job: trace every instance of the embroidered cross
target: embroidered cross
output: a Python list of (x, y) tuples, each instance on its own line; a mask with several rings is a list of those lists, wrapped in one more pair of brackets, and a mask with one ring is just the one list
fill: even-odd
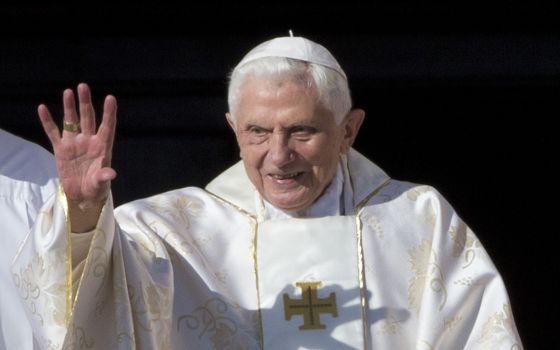
[(302, 290), (302, 299), (296, 300), (290, 299), (289, 295), (285, 293), (283, 296), (285, 317), (285, 320), (290, 320), (293, 315), (303, 315), (304, 324), (298, 327), (301, 330), (326, 329), (326, 326), (320, 322), (320, 314), (325, 313), (330, 313), (333, 317), (337, 317), (336, 296), (334, 292), (330, 293), (329, 297), (322, 299), (319, 298), (317, 294), (317, 288), (321, 286), (321, 282), (297, 282), (296, 286)]

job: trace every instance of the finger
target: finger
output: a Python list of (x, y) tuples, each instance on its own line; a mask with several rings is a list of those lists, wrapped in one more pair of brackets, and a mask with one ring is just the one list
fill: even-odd
[(80, 119), (80, 124), (82, 132), (87, 135), (91, 135), (95, 134), (96, 123), (95, 118), (95, 113), (91, 97), (91, 93), (88, 85), (84, 83), (80, 83), (77, 88), (79, 101)]
[[(64, 119), (64, 123), (69, 123), (78, 124), (79, 122), (75, 104), (74, 94), (71, 89), (66, 89), (63, 94)], [(78, 132), (63, 130), (62, 136), (65, 137), (78, 134), (76, 133)]]
[(57, 126), (54, 122), (48, 109), (43, 103), (38, 106), (38, 113), (41, 123), (46, 134), (50, 141), (53, 146), (53, 148), (57, 146), (60, 141), (60, 136), (61, 138), (60, 132)]
[(115, 134), (116, 125), (117, 103), (116, 99), (113, 95), (108, 95), (105, 100), (104, 104), (103, 113), (103, 118), (100, 126), (98, 132), (98, 136), (102, 142), (103, 142), (107, 145), (107, 149), (111, 150), (113, 145)]

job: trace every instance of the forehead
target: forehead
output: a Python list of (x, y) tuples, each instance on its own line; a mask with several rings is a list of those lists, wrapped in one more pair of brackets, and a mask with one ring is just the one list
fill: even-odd
[(252, 75), (247, 77), (241, 87), (240, 94), (242, 98), (253, 98), (257, 97), (261, 98), (284, 97), (291, 94), (296, 94), (299, 96), (303, 93), (312, 98), (317, 98), (317, 94), (315, 85), (312, 80), (303, 77), (279, 75), (273, 75), (259, 76)]
[(328, 118), (331, 113), (323, 108), (318, 97), (317, 90), (314, 85), (306, 80), (293, 77), (272, 76), (268, 77), (258, 77), (252, 76), (247, 78), (240, 90), (240, 97), (238, 107), (238, 118), (244, 121), (275, 118), (304, 119), (309, 122), (321, 119), (331, 120), (333, 118)]

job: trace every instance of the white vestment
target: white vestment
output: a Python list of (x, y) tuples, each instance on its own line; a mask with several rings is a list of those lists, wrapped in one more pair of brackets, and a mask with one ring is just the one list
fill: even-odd
[(73, 249), (82, 247), (68, 230), (64, 194), (60, 193), (47, 204), (13, 265), (15, 283), (19, 287), (38, 341), (44, 348), (149, 349), (428, 349), (522, 349), (514, 323), (505, 287), (499, 274), (476, 237), (434, 188), (391, 180), (382, 170), (352, 149), (347, 157), (342, 157), (341, 215), (309, 218), (271, 218), (239, 162), (209, 184), (206, 189), (184, 188), (130, 203), (113, 211), (110, 198), (104, 209), (87, 253), (82, 262)]
[(53, 156), (43, 148), (0, 129), (0, 284), (0, 350), (12, 349), (25, 350), (33, 349), (33, 337), (31, 328), (26, 316), (17, 290), (14, 285), (10, 268), (13, 258), (22, 242), (31, 228), (40, 209), (44, 202), (55, 193), (57, 187), (56, 183), (57, 173)]

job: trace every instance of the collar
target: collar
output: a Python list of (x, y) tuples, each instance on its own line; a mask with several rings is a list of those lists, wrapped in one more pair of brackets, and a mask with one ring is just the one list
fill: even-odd
[[(369, 197), (375, 191), (386, 183), (390, 178), (384, 171), (364, 156), (352, 148), (346, 156), (342, 156), (342, 163), (347, 165), (342, 167), (344, 179), (344, 193), (352, 193), (350, 197), (344, 199), (344, 205), (347, 215), (354, 213), (360, 203)], [(249, 179), (247, 175), (242, 161), (241, 160), (214, 179), (205, 187), (206, 191), (223, 200), (256, 217), (257, 215), (257, 208), (255, 198), (255, 188)]]

